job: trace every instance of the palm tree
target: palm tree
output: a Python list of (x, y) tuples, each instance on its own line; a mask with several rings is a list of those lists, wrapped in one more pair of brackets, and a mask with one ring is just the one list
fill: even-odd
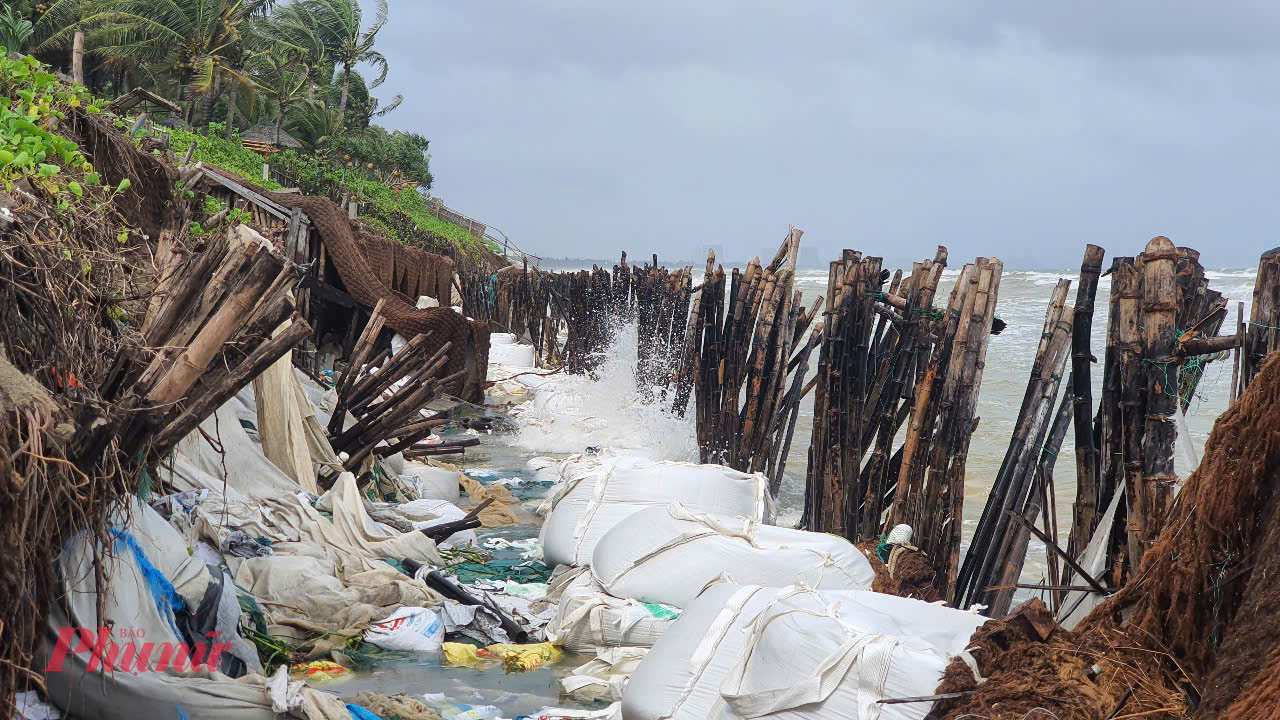
[(344, 133), (342, 117), (321, 100), (303, 100), (295, 104), (288, 123), (288, 130), (297, 139), (313, 150), (318, 151), (324, 150), (332, 139)]
[(375, 35), (387, 23), (388, 9), (387, 0), (376, 0), (374, 23), (363, 29), (363, 13), (358, 0), (299, 0), (299, 4), (308, 12), (335, 63), (342, 67), (343, 83), (338, 108), (339, 115), (344, 115), (347, 107), (351, 73), (355, 65), (362, 62), (370, 63), (380, 70), (380, 74), (368, 87), (378, 87), (386, 77), (388, 67), (386, 58), (374, 48)]
[(276, 40), (280, 46), (287, 46), (293, 53), (294, 58), (304, 66), (307, 80), (307, 100), (315, 100), (316, 89), (322, 78), (332, 73), (333, 63), (322, 29), (318, 24), (316, 16), (306, 7), (299, 3), (292, 3), (280, 8), (272, 14), (271, 24)]
[(210, 110), (226, 84), (235, 87), (238, 92), (252, 92), (253, 84), (239, 67), (245, 26), (248, 20), (271, 6), (270, 0), (92, 0), (57, 0), (40, 20), (45, 46), (65, 45), (76, 31), (84, 31), (90, 52), (112, 66), (141, 68), (151, 74), (176, 72), (182, 86), (200, 99), (199, 125), (207, 123)]
[(0, 14), (0, 47), (4, 47), (7, 52), (21, 52), (34, 32), (33, 24), (12, 5), (7, 5)]
[(305, 98), (309, 81), (308, 69), (291, 46), (279, 44), (270, 51), (256, 54), (251, 61), (250, 69), (260, 90), (273, 99), (276, 106), (275, 127), (275, 140), (278, 145), (281, 130), (291, 106)]

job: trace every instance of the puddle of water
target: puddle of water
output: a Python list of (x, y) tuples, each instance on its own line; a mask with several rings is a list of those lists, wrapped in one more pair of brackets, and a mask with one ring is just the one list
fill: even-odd
[(441, 693), (457, 703), (473, 705), (494, 705), (507, 718), (530, 713), (547, 706), (554, 706), (596, 709), (605, 704), (584, 704), (562, 695), (559, 680), (592, 657), (566, 652), (559, 663), (527, 672), (507, 673), (500, 667), (481, 670), (467, 667), (442, 667), (438, 657), (424, 656), (421, 660), (382, 665), (370, 671), (352, 673), (347, 680), (324, 689), (349, 697), (363, 691), (370, 691), (387, 695), (399, 693), (420, 697), (424, 694)]

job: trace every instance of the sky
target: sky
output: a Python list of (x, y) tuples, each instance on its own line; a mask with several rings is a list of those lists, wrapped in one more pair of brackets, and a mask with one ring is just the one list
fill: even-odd
[(539, 256), (617, 259), (619, 251), (673, 261), (702, 258), (713, 245), (727, 261), (773, 252), (792, 224), (804, 230), (802, 257), (818, 266), (848, 246), (893, 262), (932, 257), (936, 244), (947, 245), (953, 265), (979, 255), (1001, 257), (1009, 268), (1077, 268), (1086, 242), (1102, 245), (1110, 256), (1136, 254), (1156, 234), (1199, 250), (1205, 267), (1254, 267), (1260, 252), (1280, 244), (1275, 180), (1280, 149), (1280, 4), (1269, 2), (963, 2), (824, 2), (543, 0), (539, 2), (390, 0), (390, 21), (376, 40), (391, 69), (378, 96), (405, 95), (404, 104), (382, 122), (429, 137), (435, 194), (456, 209), (499, 229), (521, 249)]

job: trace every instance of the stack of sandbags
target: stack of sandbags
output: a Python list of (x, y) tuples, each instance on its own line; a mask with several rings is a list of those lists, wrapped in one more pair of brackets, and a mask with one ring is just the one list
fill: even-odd
[(879, 699), (932, 695), (948, 662), (965, 651), (971, 635), (987, 618), (954, 609), (867, 591), (817, 591), (796, 587), (779, 589), (718, 583), (704, 591), (650, 650), (631, 678), (623, 700), (623, 720), (732, 720), (763, 717), (780, 720), (900, 720), (924, 718), (931, 703), (877, 705)]
[(595, 581), (589, 568), (561, 566), (551, 579), (548, 600), (556, 604), (556, 612), (546, 627), (547, 640), (568, 650), (590, 654), (600, 648), (634, 647), (649, 648), (674, 623), (679, 614), (678, 608), (612, 597)]
[(525, 369), (535, 367), (535, 354), (533, 345), (517, 343), (515, 335), (510, 333), (491, 333), (488, 361), (490, 365), (497, 365), (507, 368), (518, 368)]
[(539, 537), (547, 564), (589, 565), (596, 545), (605, 533), (632, 514), (648, 507), (678, 502), (693, 512), (745, 517), (757, 522), (772, 523), (774, 515), (774, 503), (768, 489), (768, 480), (762, 473), (748, 474), (718, 465), (652, 461), (637, 457), (622, 456), (603, 458), (571, 458), (560, 465), (558, 471), (561, 479), (537, 511), (546, 518)]
[(754, 519), (693, 512), (680, 503), (647, 507), (622, 520), (600, 538), (592, 554), (591, 572), (602, 588), (614, 597), (685, 607), (709, 584), (722, 578), (735, 583), (776, 587), (796, 585), (825, 590), (870, 590), (875, 577), (871, 564), (856, 547), (843, 538), (832, 535), (764, 525)]

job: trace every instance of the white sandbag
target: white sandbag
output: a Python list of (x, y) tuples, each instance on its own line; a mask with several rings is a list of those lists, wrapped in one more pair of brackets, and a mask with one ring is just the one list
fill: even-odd
[(493, 347), (500, 345), (509, 345), (517, 343), (516, 335), (512, 333), (490, 333), (490, 347), (492, 352)]
[(420, 498), (455, 501), (459, 498), (460, 490), (459, 473), (454, 469), (436, 467), (416, 462), (408, 462), (405, 469), (407, 474), (415, 477), (414, 488)]
[(601, 648), (618, 647), (651, 647), (674, 622), (679, 613), (677, 609), (610, 596), (595, 581), (588, 568), (575, 568), (552, 578), (549, 598), (560, 598), (556, 613), (546, 627), (547, 640), (570, 651), (589, 653)]
[(588, 565), (596, 544), (605, 532), (632, 514), (646, 507), (679, 502), (694, 512), (741, 516), (765, 523), (773, 522), (774, 507), (767, 479), (762, 473), (748, 474), (718, 465), (652, 461), (630, 456), (597, 459), (574, 456), (560, 465), (561, 480), (537, 511), (546, 518), (539, 535), (547, 564)]
[(531, 368), (535, 366), (535, 358), (533, 345), (519, 344), (506, 344), (490, 345), (488, 360), (490, 364), (496, 364), (514, 368)]
[(527, 461), (525, 465), (525, 469), (530, 472), (534, 473), (536, 479), (540, 481), (546, 481), (554, 483), (561, 481), (560, 467), (563, 461), (548, 457), (542, 456), (535, 456)]
[(430, 609), (420, 608), (401, 607), (390, 616), (381, 621), (371, 624), (364, 634), (364, 640), (383, 649), (422, 653), (435, 653), (440, 651), (444, 636), (444, 626), (439, 616)]
[(869, 590), (876, 576), (867, 558), (847, 540), (833, 535), (764, 525), (749, 519), (689, 512), (681, 503), (644, 508), (618, 523), (599, 540), (592, 555), (591, 570), (597, 582), (612, 596), (685, 607), (709, 584), (727, 572), (735, 583), (776, 587), (798, 585), (821, 590)]
[(795, 587), (776, 589), (720, 583), (708, 588), (649, 652), (632, 676), (623, 700), (623, 720), (733, 720), (762, 717), (780, 720), (900, 720), (924, 718), (930, 707), (928, 703), (877, 705), (877, 699), (932, 695), (949, 661), (965, 650), (972, 634), (987, 618), (915, 600), (866, 591), (816, 591)]

